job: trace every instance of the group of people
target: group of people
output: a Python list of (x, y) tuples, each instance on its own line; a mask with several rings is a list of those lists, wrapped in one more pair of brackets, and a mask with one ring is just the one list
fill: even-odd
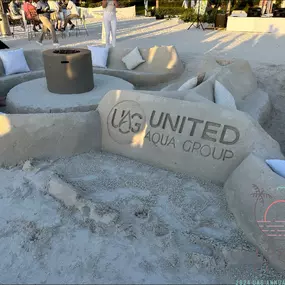
[[(57, 40), (56, 30), (64, 31), (69, 23), (71, 31), (75, 26), (71, 20), (75, 18), (79, 18), (79, 14), (76, 4), (71, 0), (57, 0), (53, 1), (43, 0), (25, 0), (22, 6), (18, 0), (12, 0), (9, 5), (9, 13), (12, 18), (21, 20), (22, 25), (24, 28), (24, 23), (22, 17), (22, 11), (24, 11), (25, 17), (27, 20), (32, 22), (34, 31), (37, 32), (41, 29), (41, 34), (37, 43), (42, 46), (45, 33), (49, 30), (54, 46), (59, 46), (58, 39)], [(103, 18), (103, 22), (105, 29), (106, 46), (111, 46), (115, 47), (116, 41), (116, 31), (117, 27), (116, 8), (119, 8), (118, 0), (102, 0), (102, 6), (104, 10)]]
[(40, 0), (26, 0), (21, 7), (19, 0), (12, 0), (9, 5), (9, 11), (12, 19), (17, 19), (21, 21), (23, 28), (24, 24), (22, 17), (22, 10), (24, 11), (25, 17), (27, 20), (33, 23), (33, 31), (38, 32), (37, 26), (42, 30), (41, 34), (37, 43), (41, 45), (45, 34), (48, 29), (52, 37), (53, 44), (57, 46), (59, 45), (56, 33), (56, 30), (64, 31), (69, 23), (70, 29), (74, 29), (75, 26), (70, 19), (79, 18), (79, 13), (77, 8), (75, 4), (72, 0), (60, 0), (56, 1)]

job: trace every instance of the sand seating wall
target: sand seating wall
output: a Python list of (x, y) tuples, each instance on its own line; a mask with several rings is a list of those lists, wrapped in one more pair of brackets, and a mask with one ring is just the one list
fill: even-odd
[(119, 154), (157, 166), (178, 172), (185, 173), (209, 180), (216, 183), (224, 183), (235, 168), (251, 153), (255, 153), (264, 158), (283, 158), (279, 144), (270, 137), (257, 122), (246, 113), (215, 104), (198, 96), (191, 102), (155, 96), (139, 91), (118, 91), (108, 92), (99, 104), (98, 109), (101, 118), (102, 138), (102, 146), (103, 150)]
[[(159, 84), (171, 80), (180, 76), (184, 70), (184, 66), (179, 57), (174, 46), (167, 46), (157, 47), (158, 46), (147, 49), (139, 49), (146, 62), (137, 67), (135, 70), (128, 70), (121, 59), (132, 50), (128, 49), (116, 47), (116, 49), (110, 48), (108, 57), (107, 68), (103, 68), (93, 67), (93, 72), (96, 73), (115, 76), (123, 79), (131, 83), (135, 86), (150, 86)], [(44, 77), (44, 67), (42, 55), (42, 50), (25, 50), (24, 53), (31, 72), (16, 74), (5, 76), (4, 68), (1, 59), (0, 62), (0, 96), (5, 97), (12, 88), (20, 83), (39, 78)]]
[(14, 114), (1, 116), (7, 119), (6, 133), (0, 138), (1, 150), (0, 163), (13, 164), (32, 157), (43, 158), (71, 155), (90, 150), (93, 145), (94, 137), (101, 137), (102, 131), (102, 149), (175, 171), (189, 174), (218, 183), (224, 183), (228, 177), (249, 153), (255, 153), (264, 158), (283, 158), (279, 144), (270, 137), (255, 120), (245, 113), (215, 104), (199, 95), (191, 102), (156, 96), (137, 91), (118, 90), (108, 92), (100, 102), (96, 111), (82, 113), (48, 114), (32, 114), (18, 115)]
[(0, 114), (0, 165), (7, 166), (13, 166), (23, 161), (30, 159), (56, 159), (60, 157), (68, 157), (77, 154), (101, 149), (101, 133), (100, 118), (97, 111), (89, 112), (50, 113), (28, 114)]
[(285, 221), (285, 201), (284, 197), (285, 185), (285, 179), (274, 172), (266, 163), (263, 158), (256, 155), (250, 154), (232, 173), (224, 185), (224, 190), (229, 208), (234, 215), (238, 225), (242, 229), (248, 240), (258, 248), (271, 264), (275, 268), (279, 271), (284, 273), (285, 263), (285, 231), (284, 227)]
[[(202, 83), (188, 92), (185, 96), (179, 96), (181, 100), (192, 100), (192, 97), (197, 94), (214, 102), (214, 88), (215, 80), (218, 80), (222, 85), (228, 89), (233, 96), (238, 110), (246, 112), (250, 115), (262, 125), (266, 122), (269, 117), (271, 110), (271, 104), (269, 95), (258, 87), (257, 81), (256, 77), (247, 61), (239, 59), (233, 60), (227, 60), (217, 59), (213, 57), (207, 57), (200, 68), (198, 74), (202, 74), (205, 73), (205, 77)], [(162, 96), (169, 96), (166, 92), (175, 91), (181, 86), (181, 82), (177, 83), (173, 83), (162, 89)]]
[(110, 48), (107, 65), (108, 69), (94, 68), (95, 73), (99, 73), (119, 77), (130, 82), (134, 85), (139, 87), (148, 86), (154, 86), (178, 77), (184, 72), (184, 66), (178, 55), (178, 54), (174, 46), (155, 46), (149, 49), (140, 48), (141, 56), (147, 61), (135, 68), (135, 70), (128, 70), (122, 60), (122, 58), (132, 51), (132, 48)]
[[(131, 91), (117, 90), (108, 92), (100, 102), (97, 110), (82, 113), (30, 114), (19, 115), (11, 114), (0, 114), (0, 165), (11, 166), (28, 159), (56, 159), (60, 157), (66, 157), (89, 151), (105, 151), (121, 155), (180, 173), (184, 173), (224, 185), (224, 189), (229, 207), (248, 240), (260, 249), (273, 267), (283, 273), (284, 268), (284, 255), (282, 248), (285, 239), (277, 238), (273, 241), (271, 236), (265, 235), (258, 223), (259, 216), (261, 222), (266, 222), (265, 213), (275, 205), (284, 201), (280, 189), (285, 183), (284, 178), (274, 173), (266, 163), (265, 159), (284, 159), (278, 143), (270, 137), (253, 117), (246, 113), (216, 104), (204, 96), (210, 80), (196, 92), (181, 92), (176, 99), (170, 98), (178, 93), (174, 91), (163, 91), (164, 96), (160, 96), (154, 91)], [(237, 84), (231, 73), (226, 79), (225, 74), (219, 74), (221, 80), (241, 102), (255, 92), (256, 85), (248, 84), (246, 90), (240, 92), (229, 84)], [(274, 209), (269, 214), (271, 221), (285, 214), (284, 207)], [(188, 96), (189, 100), (180, 100)], [(278, 257), (277, 252), (283, 253)]]

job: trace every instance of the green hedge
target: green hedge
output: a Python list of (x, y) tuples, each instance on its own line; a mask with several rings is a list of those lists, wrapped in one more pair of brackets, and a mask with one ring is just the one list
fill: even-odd
[(184, 21), (185, 22), (189, 22), (196, 21), (197, 19), (197, 15), (194, 10), (193, 8), (188, 8), (190, 9), (184, 9), (183, 13), (180, 15), (180, 19)]
[(136, 6), (136, 15), (141, 15), (139, 16), (145, 15), (145, 7), (143, 6)]
[[(215, 8), (210, 11), (205, 13), (204, 15), (200, 15), (200, 20), (201, 22), (210, 23), (214, 23), (217, 15), (219, 13), (224, 13), (223, 9), (222, 11), (221, 9), (220, 11)], [(189, 8), (191, 9), (187, 9), (181, 14), (180, 19), (184, 21), (185, 22), (189, 22), (196, 21), (197, 19), (197, 15), (194, 10), (195, 9)]]
[(166, 15), (170, 17), (175, 17), (175, 16), (183, 14), (183, 13), (185, 10), (184, 8), (180, 7), (159, 7), (159, 8), (155, 10), (155, 15), (159, 15), (160, 16), (164, 15), (164, 16)]
[(102, 1), (97, 1), (97, 2), (90, 0), (85, 0), (87, 1), (82, 1), (80, 4), (81, 7), (90, 8), (100, 7), (102, 5)]
[(171, 1), (167, 0), (159, 0), (159, 8), (163, 8), (161, 7), (165, 8), (163, 7), (170, 8), (168, 7), (177, 8), (182, 7), (182, 4), (183, 0), (175, 0)]

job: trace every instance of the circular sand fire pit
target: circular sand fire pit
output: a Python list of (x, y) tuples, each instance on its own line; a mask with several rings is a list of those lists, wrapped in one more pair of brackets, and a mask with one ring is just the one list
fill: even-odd
[(48, 90), (53, 93), (60, 94), (79, 94), (91, 91), (94, 87), (94, 83), (93, 74), (91, 52), (86, 49), (60, 49), (56, 50), (47, 50), (43, 52), (44, 67), (45, 71), (47, 86)]
[(46, 79), (42, 78), (29, 81), (19, 84), (10, 90), (7, 96), (6, 108), (9, 113), (27, 114), (28, 113), (52, 113), (75, 112), (82, 112), (94, 110), (104, 95), (111, 90), (131, 90), (135, 87), (130, 83), (122, 79), (116, 77), (98, 74), (94, 74), (94, 78), (96, 78), (96, 87), (91, 91), (79, 94), (72, 93), (67, 95), (57, 94), (50, 92), (47, 88)]

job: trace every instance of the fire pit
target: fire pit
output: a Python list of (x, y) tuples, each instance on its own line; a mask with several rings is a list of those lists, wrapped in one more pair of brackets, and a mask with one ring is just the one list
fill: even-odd
[(43, 52), (43, 56), (47, 87), (50, 92), (58, 94), (78, 94), (87, 92), (91, 91), (94, 87), (93, 72), (92, 65), (91, 52), (86, 49), (58, 49), (56, 50), (47, 50)]

